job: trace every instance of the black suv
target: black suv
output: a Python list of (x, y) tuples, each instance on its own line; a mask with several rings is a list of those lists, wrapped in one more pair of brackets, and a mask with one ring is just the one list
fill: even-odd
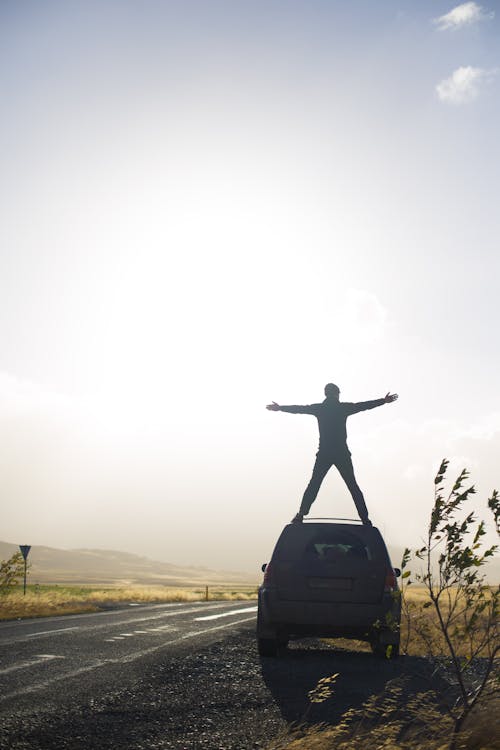
[(393, 568), (383, 539), (377, 528), (359, 524), (311, 519), (302, 523), (291, 523), (284, 527), (269, 563), (263, 566), (264, 580), (259, 589), (257, 628), (258, 649), (261, 656), (275, 656), (279, 646), (286, 646), (290, 638), (299, 638), (309, 636), (350, 638), (369, 641), (374, 652), (396, 658), (399, 650), (400, 597), (396, 578), (401, 572)]

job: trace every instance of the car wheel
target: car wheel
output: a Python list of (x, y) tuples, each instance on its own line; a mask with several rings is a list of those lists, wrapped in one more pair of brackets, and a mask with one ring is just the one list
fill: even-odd
[(265, 638), (261, 638), (257, 637), (258, 648), (258, 652), (260, 656), (269, 657), (273, 657), (277, 655), (278, 647), (278, 641), (275, 639)]

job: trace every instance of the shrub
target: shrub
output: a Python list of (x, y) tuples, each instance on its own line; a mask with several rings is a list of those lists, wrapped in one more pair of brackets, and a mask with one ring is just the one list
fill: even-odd
[(6, 595), (13, 587), (17, 585), (19, 581), (24, 575), (24, 560), (21, 552), (17, 552), (8, 559), (8, 560), (0, 562), (0, 595)]
[[(500, 600), (500, 589), (487, 586), (483, 566), (496, 553), (496, 544), (484, 549), (485, 521), (478, 521), (473, 511), (463, 517), (463, 507), (475, 492), (474, 486), (463, 487), (469, 475), (466, 469), (461, 472), (448, 495), (444, 489), (448, 461), (444, 459), (435, 478), (434, 504), (431, 513), (426, 542), (422, 547), (414, 551), (406, 549), (402, 561), (402, 577), (403, 615), (409, 640), (413, 630), (425, 645), (428, 655), (434, 662), (437, 670), (454, 689), (449, 694), (442, 692), (440, 698), (453, 723), (453, 731), (450, 744), (451, 749), (456, 748), (457, 738), (468, 716), (492, 681), (496, 657), (500, 649), (498, 619)], [(426, 599), (419, 608), (405, 597), (406, 588), (412, 584), (412, 574), (408, 567), (412, 556), (423, 563), (420, 570), (413, 575), (413, 580), (425, 587)], [(497, 531), (499, 527), (500, 501), (496, 489), (488, 501)]]

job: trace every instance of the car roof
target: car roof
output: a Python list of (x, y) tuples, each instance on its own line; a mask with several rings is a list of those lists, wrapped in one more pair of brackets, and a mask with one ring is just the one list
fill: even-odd
[(317, 518), (305, 520), (300, 524), (291, 522), (285, 525), (284, 530), (289, 528), (302, 529), (308, 534), (305, 530), (311, 528), (355, 532), (357, 535), (360, 531), (362, 536), (367, 535), (381, 535), (378, 527), (365, 525), (361, 522), (351, 521), (351, 519), (330, 519)]

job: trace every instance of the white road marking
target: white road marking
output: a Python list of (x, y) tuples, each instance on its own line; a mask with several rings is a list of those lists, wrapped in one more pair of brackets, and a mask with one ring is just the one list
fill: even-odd
[(132, 633), (123, 633), (119, 636), (103, 639), (106, 642), (113, 642), (116, 640), (122, 640), (126, 637), (129, 637), (137, 635), (155, 635), (157, 636), (162, 634), (166, 631), (176, 632), (179, 629), (171, 625), (165, 625), (160, 627), (146, 630), (139, 630)]
[[(10, 645), (18, 642), (22, 642), (29, 638), (76, 629), (90, 629), (94, 630), (110, 628), (118, 628), (124, 625), (128, 625), (136, 623), (174, 617), (178, 615), (189, 614), (207, 610), (206, 605), (200, 605), (184, 609), (171, 608), (168, 604), (162, 606), (169, 606), (168, 611), (163, 610), (159, 614), (130, 618), (122, 619), (112, 623), (104, 622), (97, 624), (90, 622), (88, 626), (84, 625), (39, 632), (4, 638), (0, 638), (0, 645)], [(226, 606), (226, 603), (208, 604), (208, 610), (218, 609)], [(115, 614), (117, 613), (97, 613), (78, 615), (78, 618), (85, 617), (98, 617), (104, 614)], [(26, 621), (18, 624), (21, 626), (27, 624), (34, 626), (32, 622)], [(163, 605), (154, 605), (155, 610)]]
[(156, 652), (163, 648), (183, 641), (194, 637), (221, 630), (230, 627), (252, 621), (255, 617), (249, 617), (244, 619), (219, 625), (201, 630), (191, 631), (175, 638), (152, 647), (147, 648), (121, 657), (99, 660), (91, 664), (63, 674), (55, 675), (51, 678), (35, 684), (28, 685), (21, 689), (7, 694), (0, 694), (0, 702), (22, 695), (45, 689), (54, 683), (80, 675), (111, 664), (122, 664), (132, 662), (142, 657)]
[(195, 621), (201, 621), (212, 620), (225, 617), (231, 616), (235, 614), (238, 614), (257, 611), (257, 606), (248, 607), (248, 608), (233, 610), (226, 612), (208, 616), (198, 617), (194, 618)]
[(58, 659), (62, 659), (66, 658), (63, 656), (47, 654), (40, 654), (34, 656), (34, 658), (28, 661), (17, 664), (0, 670), (0, 674), (6, 674), (22, 669), (35, 666), (38, 664), (41, 664), (51, 660)]
[(81, 629), (79, 626), (72, 626), (67, 628), (61, 628), (52, 630), (44, 631), (39, 631), (31, 634), (27, 634), (23, 637), (27, 638), (31, 638), (43, 635), (50, 635), (54, 634)]
[(169, 625), (166, 625), (154, 628), (150, 628), (149, 627), (148, 632), (154, 632), (152, 633), (159, 632), (164, 632), (164, 631), (172, 628), (173, 626)]
[[(166, 602), (158, 604), (141, 605), (143, 612), (148, 612), (159, 609), (165, 611), (165, 609), (169, 609), (175, 612), (176, 609), (180, 609), (182, 606), (186, 606), (187, 602)], [(103, 619), (116, 616), (117, 612), (112, 610), (71, 615), (71, 619), (84, 620), (90, 619), (94, 621), (97, 619)], [(68, 615), (59, 615), (57, 616), (51, 616), (42, 618), (44, 623), (59, 623), (68, 621)], [(16, 622), (16, 628), (29, 627), (40, 621), (35, 618), (30, 618)], [(0, 624), (0, 632), (5, 629), (10, 629), (13, 625), (8, 621), (2, 621)], [(228, 602), (215, 604), (215, 602), (209, 605), (209, 608), (224, 606)], [(197, 600), (198, 607), (203, 601)], [(196, 602), (190, 602), (191, 606)], [(124, 609), (123, 614), (127, 616)]]

